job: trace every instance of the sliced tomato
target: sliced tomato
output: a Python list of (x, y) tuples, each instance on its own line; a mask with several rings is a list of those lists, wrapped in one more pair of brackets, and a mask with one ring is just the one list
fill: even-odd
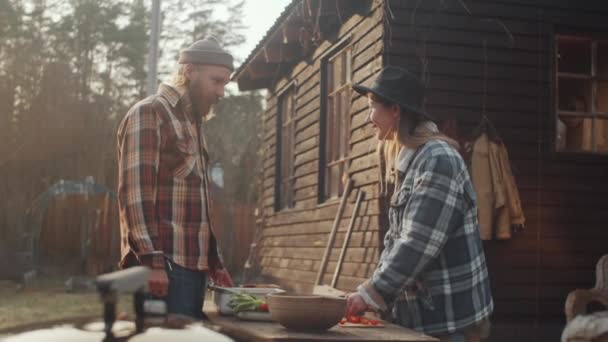
[(370, 323), (369, 319), (365, 318), (366, 317), (361, 317), (360, 319), (360, 323), (365, 325), (369, 325)]
[(353, 315), (348, 318), (348, 319), (350, 323), (360, 324), (359, 323), (361, 322), (361, 318), (359, 316)]
[(371, 325), (375, 326), (379, 325), (379, 321), (374, 319), (372, 319), (369, 321)]
[(342, 323), (342, 325), (347, 323), (347, 319), (346, 318), (342, 318), (340, 322), (341, 325)]

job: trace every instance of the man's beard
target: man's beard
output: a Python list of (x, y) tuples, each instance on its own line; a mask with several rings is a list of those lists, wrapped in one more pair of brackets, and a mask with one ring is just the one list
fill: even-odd
[(190, 98), (192, 105), (192, 111), (194, 115), (197, 119), (201, 119), (207, 116), (211, 110), (213, 104), (206, 104), (202, 97), (200, 97), (201, 92), (197, 82), (189, 82), (188, 89)]

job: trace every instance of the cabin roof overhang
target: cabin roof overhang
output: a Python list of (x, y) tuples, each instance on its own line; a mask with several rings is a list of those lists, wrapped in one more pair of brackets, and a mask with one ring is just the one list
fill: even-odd
[(331, 39), (331, 35), (337, 31), (336, 27), (361, 9), (361, 4), (369, 1), (338, 0), (293, 0), (285, 9), (266, 34), (236, 71), (232, 79), (237, 82), (240, 91), (268, 88), (298, 62), (306, 59), (323, 40)]

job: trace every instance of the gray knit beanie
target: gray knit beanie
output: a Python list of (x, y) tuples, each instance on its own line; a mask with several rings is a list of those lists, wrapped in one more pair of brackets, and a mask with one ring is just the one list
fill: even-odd
[(189, 47), (180, 51), (179, 63), (182, 64), (193, 63), (191, 64), (213, 65), (224, 66), (232, 71), (234, 70), (233, 63), (233, 57), (225, 50), (221, 46), (217, 39), (213, 37), (207, 37), (194, 43)]

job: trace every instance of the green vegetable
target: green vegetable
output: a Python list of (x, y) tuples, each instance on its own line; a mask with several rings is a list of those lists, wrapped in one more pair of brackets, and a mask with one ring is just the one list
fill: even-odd
[(252, 295), (248, 293), (240, 293), (242, 294), (237, 294), (232, 297), (229, 306), (233, 309), (235, 313), (247, 311), (259, 311), (261, 306), (264, 302), (263, 300), (259, 299)]

